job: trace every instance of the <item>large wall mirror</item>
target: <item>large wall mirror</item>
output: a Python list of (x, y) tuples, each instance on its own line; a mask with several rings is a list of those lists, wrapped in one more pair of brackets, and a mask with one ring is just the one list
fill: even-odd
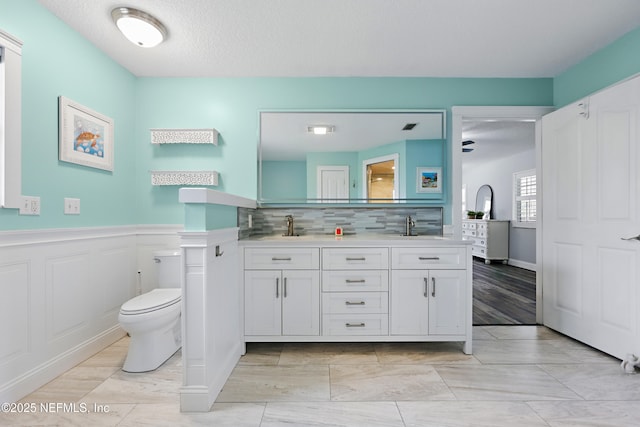
[(385, 203), (438, 201), (443, 199), (442, 186), (439, 193), (420, 191), (418, 171), (427, 168), (444, 171), (446, 110), (351, 111), (266, 111), (260, 113), (259, 168), (258, 197), (261, 203)]

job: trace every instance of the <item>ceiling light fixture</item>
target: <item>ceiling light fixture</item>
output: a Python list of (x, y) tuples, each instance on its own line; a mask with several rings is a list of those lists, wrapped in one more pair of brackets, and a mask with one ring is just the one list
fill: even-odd
[(335, 131), (335, 127), (334, 126), (326, 125), (312, 125), (307, 128), (308, 132), (317, 135), (324, 135), (328, 133), (331, 133)]
[(119, 7), (111, 10), (112, 19), (118, 28), (128, 40), (140, 47), (150, 48), (159, 45), (167, 36), (167, 30), (161, 22), (151, 15), (142, 11), (133, 8), (125, 7)]

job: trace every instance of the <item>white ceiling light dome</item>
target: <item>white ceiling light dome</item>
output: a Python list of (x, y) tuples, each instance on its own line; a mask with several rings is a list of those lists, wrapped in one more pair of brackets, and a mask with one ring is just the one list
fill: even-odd
[(119, 7), (112, 10), (111, 14), (114, 22), (118, 28), (128, 40), (140, 47), (149, 48), (156, 46), (165, 40), (168, 34), (166, 28), (161, 22), (151, 15), (140, 10), (128, 7)]

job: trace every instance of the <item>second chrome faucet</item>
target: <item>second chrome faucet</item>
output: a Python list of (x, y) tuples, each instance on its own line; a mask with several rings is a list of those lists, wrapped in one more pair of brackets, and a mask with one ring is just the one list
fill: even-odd
[(294, 236), (294, 219), (292, 215), (287, 215), (285, 218), (287, 229), (286, 234), (283, 235), (285, 236)]

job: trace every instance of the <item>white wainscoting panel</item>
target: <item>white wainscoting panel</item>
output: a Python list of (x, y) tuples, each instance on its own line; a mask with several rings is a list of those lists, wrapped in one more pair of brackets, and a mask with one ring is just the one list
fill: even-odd
[[(133, 226), (9, 231), (0, 232), (0, 331), (2, 335), (0, 343), (0, 403), (17, 401), (125, 335), (117, 321), (120, 305), (140, 292), (141, 276), (151, 276), (154, 265), (150, 254), (155, 250), (180, 247), (178, 233), (183, 226)], [(147, 285), (148, 291), (154, 287), (152, 279)]]
[(2, 339), (2, 344), (0, 348), (0, 365), (8, 363), (12, 360), (19, 358), (28, 352), (30, 333), (28, 326), (28, 319), (30, 300), (29, 262), (8, 263), (0, 262), (0, 306), (0, 313), (11, 321), (0, 321), (0, 332)]

